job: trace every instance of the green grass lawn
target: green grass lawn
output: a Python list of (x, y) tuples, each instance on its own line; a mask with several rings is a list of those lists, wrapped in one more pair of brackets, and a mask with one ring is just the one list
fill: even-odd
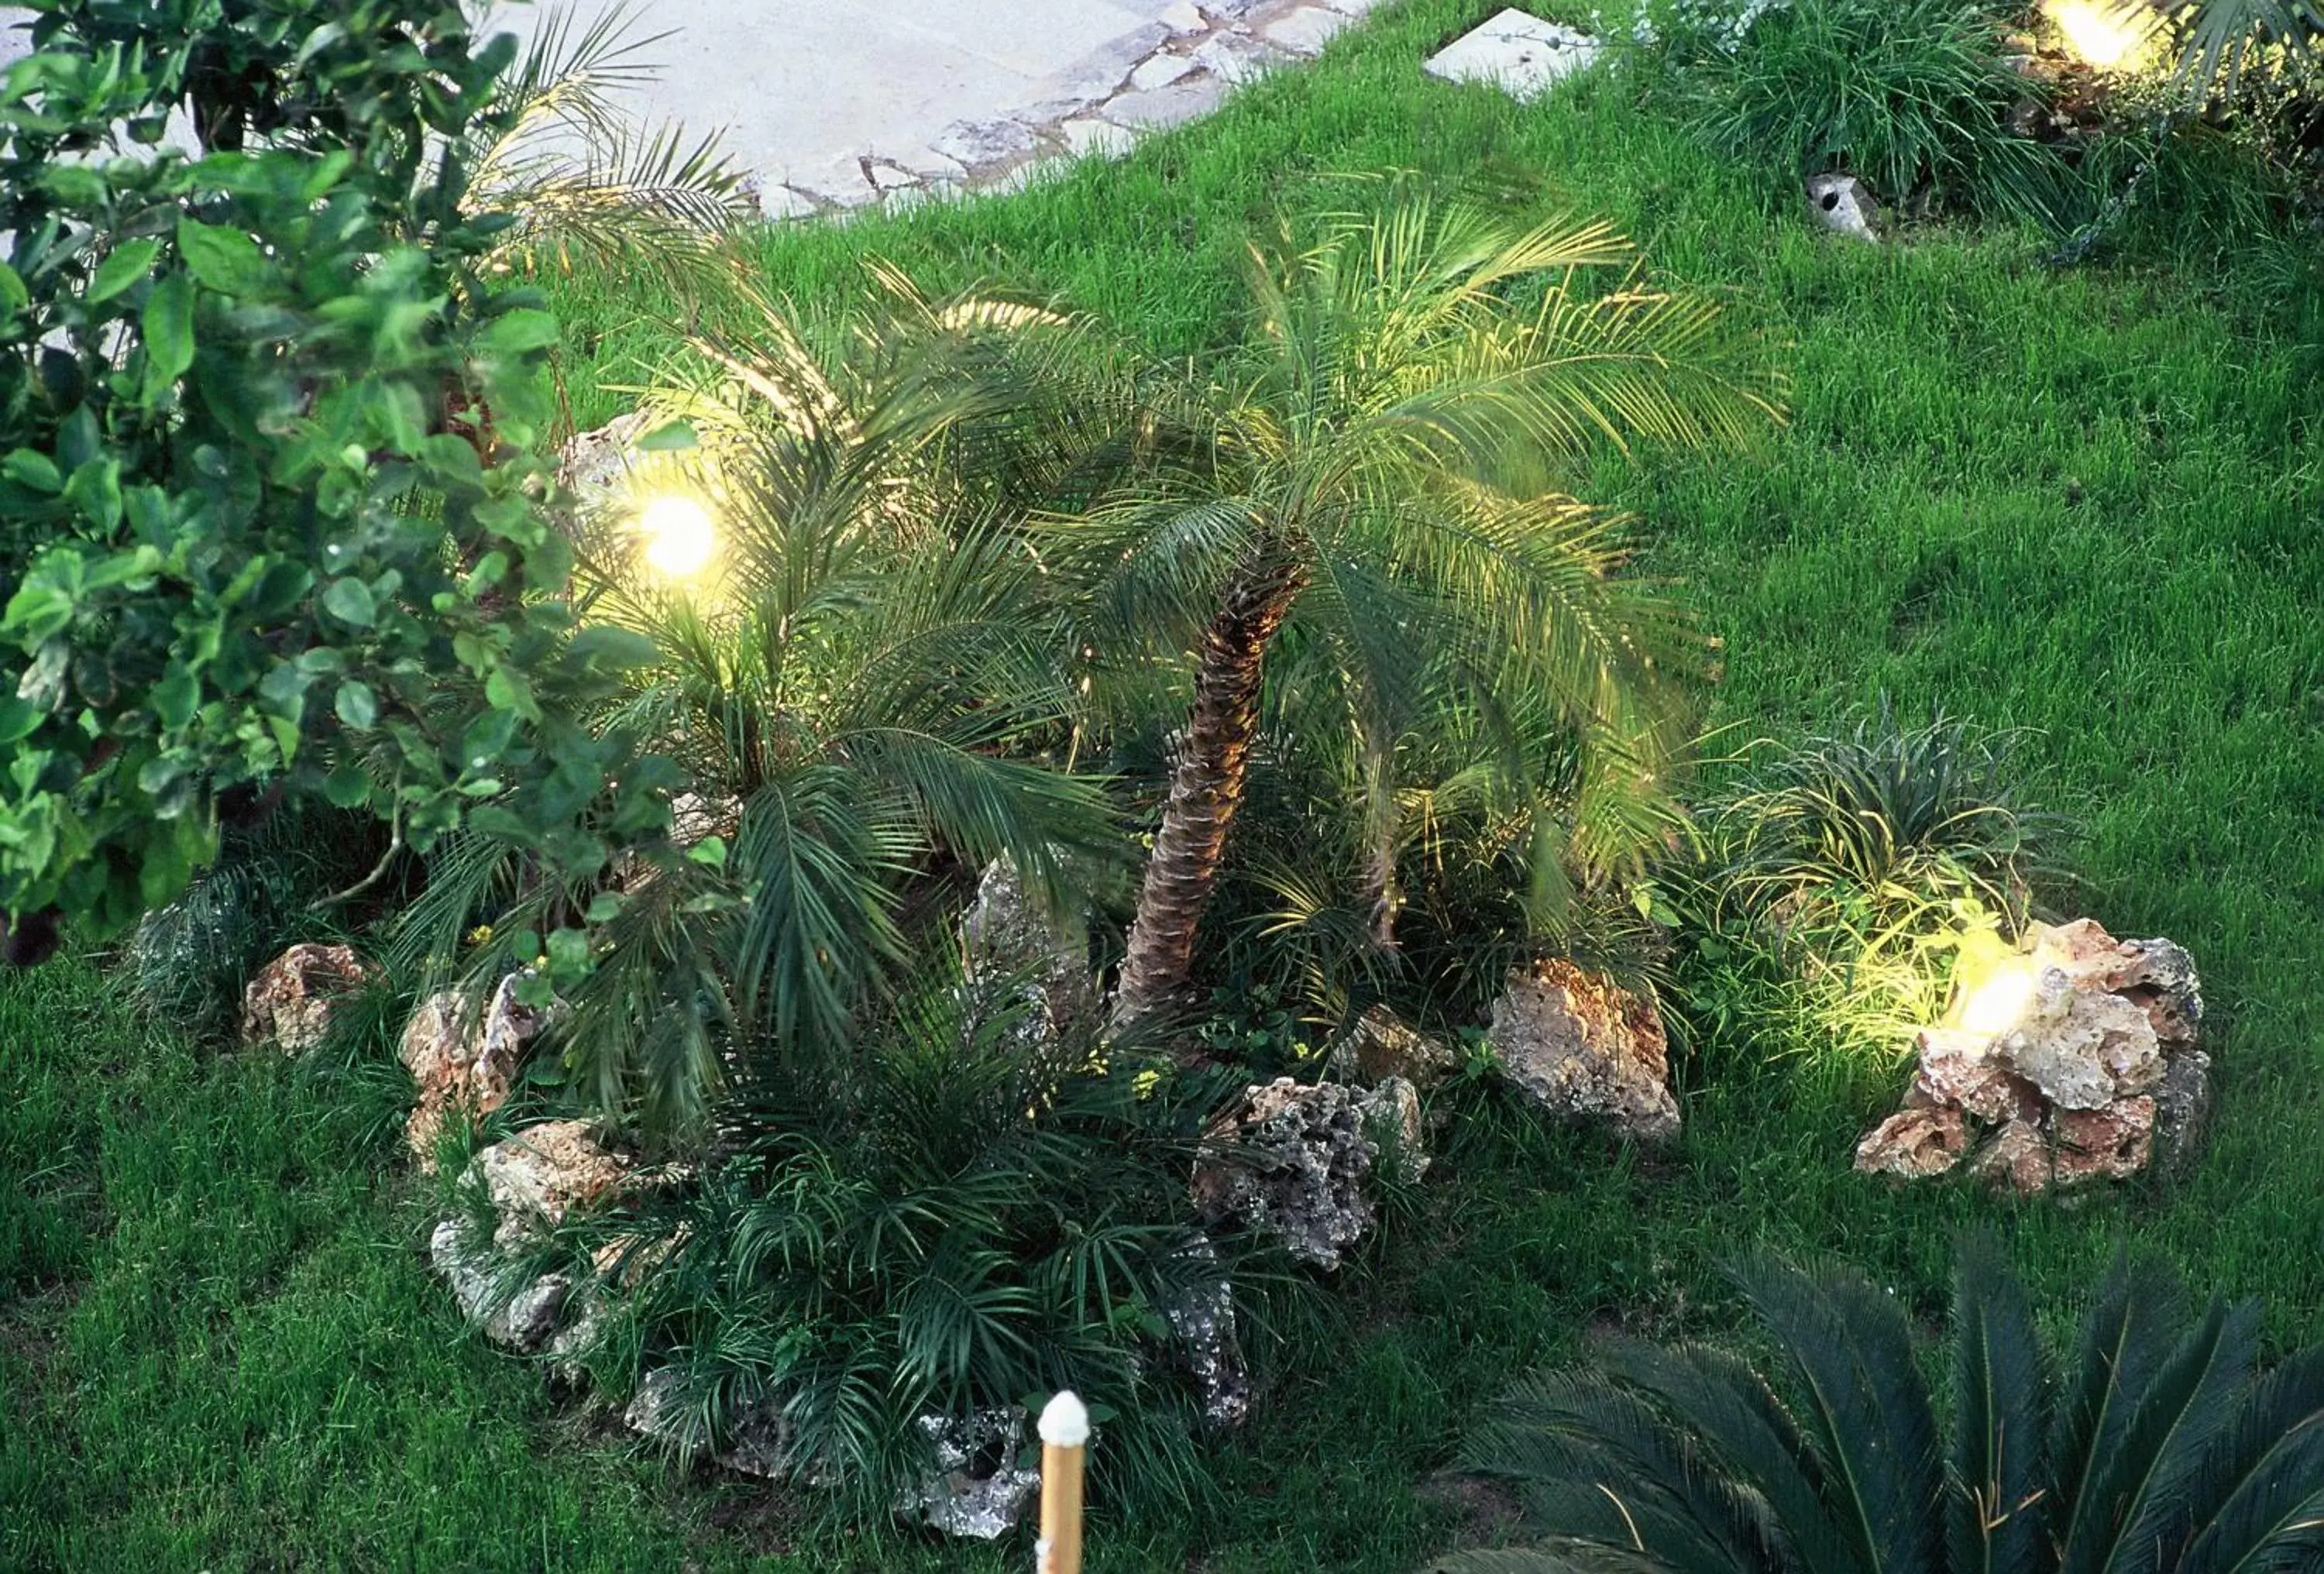
[[(2042, 267), (2039, 236), (1935, 235), (1879, 251), (1827, 239), (1749, 172), (1713, 162), (1612, 84), (1589, 80), (1532, 109), (1421, 79), (1420, 55), (1493, 7), (1489, 0), (1407, 0), (1310, 69), (1265, 83), (1217, 119), (1010, 198), (768, 235), (761, 254), (775, 288), (805, 298), (855, 286), (857, 259), (879, 253), (937, 283), (994, 277), (1058, 290), (1171, 354), (1226, 342), (1243, 236), (1274, 210), (1341, 201), (1341, 170), (1529, 171), (1551, 205), (1611, 217), (1645, 243), (1657, 276), (1714, 291), (1789, 347), (1794, 419), (1751, 456), (1608, 458), (1597, 492), (1639, 511), (1648, 568), (1674, 576), (1726, 652), (1711, 715), (1744, 738), (1811, 731), (1878, 696), (2028, 730), (2042, 797), (2079, 823), (2080, 887), (2051, 897), (2123, 934), (2176, 937), (2202, 964), (2222, 1091), (2216, 1144), (2196, 1174), (2061, 1208), (2010, 1206), (1952, 1189), (1901, 1193), (1849, 1173), (1853, 1141), (1896, 1093), (1893, 1068), (1810, 1066), (1773, 1045), (1710, 1040), (1688, 1066), (1684, 1146), (1650, 1162), (1464, 1103), (1419, 1211), (1393, 1217), (1331, 1321), (1264, 1340), (1260, 1416), (1217, 1455), (1217, 1500), (1132, 1526), (1099, 1512), (1097, 1569), (1407, 1570), (1464, 1532), (1461, 1508), (1425, 1488), (1476, 1404), (1526, 1364), (1576, 1356), (1592, 1329), (1720, 1333), (1737, 1321), (1714, 1265), (1753, 1242), (1847, 1255), (1923, 1310), (1938, 1305), (1955, 1229), (1992, 1226), (2059, 1323), (2124, 1237), (2169, 1254), (2200, 1287), (2269, 1298), (2275, 1340), (2324, 1339), (2324, 1099), (2319, 1092), (2324, 945), (2324, 296), (2175, 218), (2136, 259), (2062, 274)], [(744, 1489), (675, 1482), (527, 1368), (467, 1338), (423, 1265), (426, 1211), (399, 1161), (392, 1090), (377, 1072), (323, 1072), (198, 1049), (134, 1021), (97, 971), (72, 962), (0, 981), (0, 1568), (36, 1569), (1018, 1567), (909, 1544), (802, 1543)], [(571, 299), (576, 418), (610, 415), (669, 338), (633, 298)]]

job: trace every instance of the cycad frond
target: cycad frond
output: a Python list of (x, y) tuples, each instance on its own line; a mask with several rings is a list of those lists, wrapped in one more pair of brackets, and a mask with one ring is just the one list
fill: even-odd
[(2196, 1496), (2203, 1522), (2175, 1574), (2283, 1574), (2324, 1564), (2324, 1351), (2310, 1350), (2295, 1356), (2261, 1383), (2251, 1400), (2213, 1442)]
[(1949, 1525), (1950, 1574), (2034, 1574), (2049, 1508), (2039, 1485), (2044, 1378), (2037, 1334), (2023, 1292), (2003, 1269), (1998, 1249), (1987, 1238), (1973, 1237), (1960, 1247), (1954, 1301), (1955, 1347)]
[(2090, 1473), (2065, 1523), (2061, 1574), (2086, 1574), (2123, 1566), (2124, 1560), (2161, 1560), (2176, 1553), (2191, 1537), (2202, 1463), (2216, 1433), (2232, 1418), (2231, 1402), (2246, 1385), (2256, 1348), (2257, 1310), (2248, 1305), (2231, 1308), (2216, 1299), (2144, 1385), (2128, 1425), (2101, 1471)]
[[(2249, 1380), (2257, 1312), (2218, 1302), (2190, 1320), (2176, 1281), (2163, 1269), (2121, 1258), (2084, 1321), (2077, 1355), (2051, 1401), (2024, 1295), (1984, 1240), (1966, 1245), (1956, 1289), (1955, 1375), (1950, 1477), (1939, 1485), (1934, 1420), (1919, 1384), (1902, 1311), (1859, 1276), (1839, 1269), (1814, 1275), (1762, 1260), (1735, 1275), (1778, 1342), (1787, 1368), (1788, 1404), (1738, 1358), (1700, 1351), (1619, 1348), (1597, 1376), (1528, 1378), (1472, 1431), (1463, 1465), (1517, 1483), (1554, 1551), (1577, 1539), (1671, 1569), (1703, 1568), (1704, 1526), (1731, 1523), (1746, 1538), (1730, 1543), (1766, 1560), (1738, 1566), (1792, 1574), (2276, 1574), (2313, 1566), (2324, 1541), (2324, 1363), (2306, 1350), (2258, 1385)], [(1601, 1486), (1630, 1511), (1612, 1523), (1591, 1491)], [(1666, 1512), (1682, 1502), (1717, 1509), (1681, 1522)]]
[(1730, 1271), (1755, 1312), (1779, 1341), (1795, 1378), (1793, 1409), (1820, 1463), (1823, 1491), (1837, 1523), (1866, 1568), (1895, 1574), (1941, 1574), (1941, 1483), (1934, 1410), (1913, 1353), (1908, 1323), (1894, 1302), (1854, 1272), (1836, 1268), (1815, 1274), (1763, 1258)]

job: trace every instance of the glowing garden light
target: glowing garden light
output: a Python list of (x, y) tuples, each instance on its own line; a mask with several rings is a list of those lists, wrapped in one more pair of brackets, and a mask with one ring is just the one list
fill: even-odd
[(717, 531), (710, 512), (696, 498), (670, 492), (652, 499), (639, 515), (637, 529), (644, 543), (643, 557), (647, 566), (664, 577), (680, 581), (696, 575), (709, 565), (717, 548)]
[(2137, 0), (2044, 0), (2043, 14), (2056, 26), (2072, 54), (2086, 64), (2103, 71), (2137, 69), (2152, 56), (2162, 20), (2157, 11)]
[(2022, 1025), (2034, 1007), (2039, 980), (2039, 971), (2030, 957), (2010, 957), (1987, 971), (1962, 993), (1956, 1016), (1960, 1028), (1978, 1035), (1997, 1036)]

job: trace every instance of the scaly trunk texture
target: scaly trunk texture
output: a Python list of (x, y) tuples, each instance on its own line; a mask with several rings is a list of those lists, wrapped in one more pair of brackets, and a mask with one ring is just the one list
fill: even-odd
[(1258, 733), (1265, 655), (1305, 581), (1288, 566), (1261, 564), (1241, 573), (1231, 584), (1209, 628), (1192, 710), (1128, 941), (1113, 1013), (1114, 1022), (1125, 1026), (1162, 1008), (1183, 988), (1191, 971), (1196, 929), (1216, 884), (1230, 825), (1244, 797), (1250, 759)]

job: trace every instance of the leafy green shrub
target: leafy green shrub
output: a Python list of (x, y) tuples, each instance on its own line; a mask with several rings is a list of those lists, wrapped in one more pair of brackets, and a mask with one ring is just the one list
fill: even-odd
[(915, 1421), (1020, 1404), (1067, 1385), (1100, 1408), (1105, 1441), (1096, 1459), (1115, 1500), (1194, 1491), (1191, 1391), (1166, 1360), (1168, 1306), (1220, 1286), (1231, 1261), (1193, 1234), (1185, 1179), (1214, 1087), (1156, 1091), (1148, 1061), (1116, 1044), (1101, 1053), (1086, 1036), (1050, 1035), (1022, 992), (1002, 981), (973, 988), (940, 980), (844, 1045), (758, 1060), (725, 1113), (730, 1136), (685, 1195), (595, 1222), (580, 1235), (584, 1247), (619, 1243), (611, 1275), (646, 1270), (600, 1360), (599, 1376), (616, 1387), (665, 1365), (678, 1372), (683, 1439), (702, 1450), (723, 1445), (754, 1410), (780, 1415), (793, 1479), (836, 1487), (841, 1506), (876, 1522), (928, 1468), (928, 1440)]
[[(477, 144), (504, 122), (496, 86), (513, 41), (476, 48), (457, 6), (419, 0), (348, 0), (326, 23), (292, 0), (139, 7), (48, 0), (34, 28), (42, 48), (0, 78), (0, 566), (13, 589), (0, 619), (0, 734), (11, 767), (0, 787), (0, 906), (13, 923), (68, 914), (104, 935), (176, 897), (214, 853), (218, 796), (249, 785), (370, 811), (417, 847), (466, 824), (503, 836), (554, 867), (602, 867), (607, 839), (650, 831), (670, 778), (576, 720), (636, 648), (612, 630), (578, 630), (563, 597), (571, 551), (546, 518), (544, 358), (558, 331), (535, 298), (497, 288), (480, 271), (509, 220), (464, 207)], [(196, 161), (161, 143), (166, 111), (189, 95), (214, 152)]]
[(1963, 1249), (1954, 1292), (1950, 1406), (1941, 1413), (1921, 1372), (1909, 1309), (1855, 1272), (1757, 1262), (1732, 1274), (1775, 1350), (1770, 1367), (1711, 1348), (1622, 1348), (1593, 1373), (1535, 1376), (1519, 1385), (1464, 1444), (1463, 1465), (1517, 1489), (1541, 1544), (1529, 1551), (1456, 1555), (1434, 1566), (1448, 1574), (1600, 1574), (1720, 1569), (1733, 1574), (2037, 1574), (2098, 1568), (2177, 1574), (2315, 1568), (2324, 1551), (2324, 1349), (2300, 1350), (2266, 1376), (2258, 1371), (2257, 1309), (2213, 1300), (2199, 1312), (2167, 1270), (2123, 1261), (2104, 1283), (2065, 1361), (2047, 1359), (2024, 1294), (1987, 1245)]
[(1751, 163), (1776, 162), (1790, 178), (1839, 168), (1858, 174), (1887, 202), (1902, 204), (1923, 190), (1974, 211), (2044, 217), (2055, 209), (2064, 169), (2054, 151), (2009, 132), (2004, 119), (2010, 107), (2034, 89), (2003, 60), (2002, 22), (1995, 8), (1971, 0), (1779, 0), (1708, 5), (1675, 0), (1648, 6), (1634, 43), (1656, 69), (1674, 78), (1673, 103), (1720, 150)]

